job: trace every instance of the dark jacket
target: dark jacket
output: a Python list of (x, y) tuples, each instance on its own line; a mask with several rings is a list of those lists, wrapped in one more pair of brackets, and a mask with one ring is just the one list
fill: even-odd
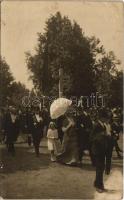
[(100, 125), (102, 124), (98, 121), (94, 126), (92, 133), (90, 137), (91, 147), (92, 154), (104, 154), (106, 150), (107, 138), (106, 133), (106, 129), (104, 125)]
[(8, 142), (9, 142), (13, 141), (12, 142), (17, 140), (17, 139), (19, 132), (19, 117), (17, 114), (16, 117), (15, 121), (13, 124), (10, 112), (9, 112), (5, 114), (3, 122), (3, 128), (7, 137)]
[(85, 150), (85, 149), (89, 149), (89, 140), (93, 125), (92, 126), (92, 122), (91, 119), (89, 115), (85, 115), (84, 113), (82, 114), (77, 116), (76, 123), (77, 132), (78, 136), (78, 143), (81, 148)]
[(22, 132), (23, 133), (27, 134), (28, 132), (28, 113), (26, 112), (22, 112), (24, 113), (21, 113), (19, 117), (20, 119), (20, 129)]
[(32, 115), (31, 113), (28, 117), (28, 131), (33, 135), (37, 135), (35, 136), (40, 135), (42, 137), (43, 136), (44, 122), (41, 120), (38, 122), (36, 117), (34, 113)]
[(84, 131), (88, 131), (86, 130), (90, 131), (92, 128), (92, 121), (89, 115), (81, 114), (82, 115), (78, 115), (76, 118), (77, 129), (83, 129)]
[(121, 129), (118, 123), (113, 122), (111, 126), (112, 128), (112, 136), (114, 140), (118, 140), (119, 138), (119, 134), (121, 130)]

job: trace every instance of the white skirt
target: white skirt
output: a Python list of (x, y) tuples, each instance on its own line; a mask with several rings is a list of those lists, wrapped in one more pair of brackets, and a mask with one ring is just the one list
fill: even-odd
[(56, 148), (55, 139), (51, 138), (48, 138), (48, 150), (53, 151), (51, 150), (56, 150)]
[(57, 155), (59, 153), (61, 152), (61, 147), (62, 149), (60, 141), (52, 138), (48, 138), (48, 150), (52, 151), (53, 149)]

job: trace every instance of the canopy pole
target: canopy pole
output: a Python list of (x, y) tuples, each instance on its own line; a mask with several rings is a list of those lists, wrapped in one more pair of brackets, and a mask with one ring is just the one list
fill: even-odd
[(59, 68), (59, 98), (63, 96), (63, 68)]

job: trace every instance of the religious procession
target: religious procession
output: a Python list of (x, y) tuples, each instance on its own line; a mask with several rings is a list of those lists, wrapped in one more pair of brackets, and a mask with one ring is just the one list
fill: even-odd
[(5, 199), (69, 199), (118, 200), (123, 198), (123, 90), (123, 66), (124, 62), (123, 49), (123, 5), (121, 2), (85, 1), (52, 1), (10, 1), (1, 1), (1, 47), (0, 64), (1, 68), (0, 73), (0, 200)]
[[(57, 162), (65, 165), (79, 167), (83, 168), (83, 158), (86, 153), (89, 156), (91, 161), (91, 165), (95, 167), (96, 173), (94, 177), (94, 186), (99, 193), (106, 192), (107, 190), (104, 186), (103, 178), (104, 172), (109, 176), (111, 169), (111, 163), (113, 150), (115, 149), (118, 159), (122, 159), (122, 151), (118, 144), (119, 137), (123, 130), (123, 114), (121, 108), (114, 108), (112, 111), (108, 108), (98, 108), (100, 109), (92, 108), (87, 108), (77, 107), (73, 106), (72, 101), (68, 99), (64, 98), (59, 98), (51, 103), (50, 110), (45, 107), (41, 109), (38, 105), (32, 108), (26, 108), (22, 110), (17, 110), (14, 106), (9, 106), (8, 110), (4, 114), (1, 119), (2, 123), (1, 132), (1, 143), (5, 144), (7, 149), (8, 155), (12, 156), (16, 156), (16, 149), (15, 144), (18, 139), (20, 133), (25, 134), (26, 138), (26, 142), (28, 143), (29, 147), (33, 145), (35, 151), (34, 156), (39, 157), (41, 160), (40, 154), (42, 154), (42, 139), (46, 138), (47, 142), (47, 146), (50, 154), (49, 159), (53, 162)], [(39, 150), (41, 144), (41, 148), (39, 152)]]

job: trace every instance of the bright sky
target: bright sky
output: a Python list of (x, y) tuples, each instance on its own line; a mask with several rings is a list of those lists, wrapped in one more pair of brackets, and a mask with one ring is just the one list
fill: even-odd
[(29, 72), (27, 70), (25, 60), (25, 52), (29, 51), (34, 53), (34, 49), (37, 44), (37, 32), (44, 32), (45, 21), (50, 17), (50, 15), (60, 11), (62, 15), (68, 16), (71, 20), (75, 20), (82, 28), (85, 33), (85, 35), (90, 36), (94, 35), (99, 38), (107, 51), (113, 50), (118, 59), (122, 61), (121, 69), (124, 62), (124, 55), (123, 57), (124, 49), (124, 40), (123, 42), (124, 29), (123, 2), (104, 2), (80, 1), (74, 0), (76, 1), (28, 1), (3, 1), (1, 8), (1, 24), (1, 53), (2, 55), (10, 66), (12, 72), (17, 81), (20, 81), (26, 85), (29, 89), (32, 88), (32, 82), (28, 80), (29, 76)]

